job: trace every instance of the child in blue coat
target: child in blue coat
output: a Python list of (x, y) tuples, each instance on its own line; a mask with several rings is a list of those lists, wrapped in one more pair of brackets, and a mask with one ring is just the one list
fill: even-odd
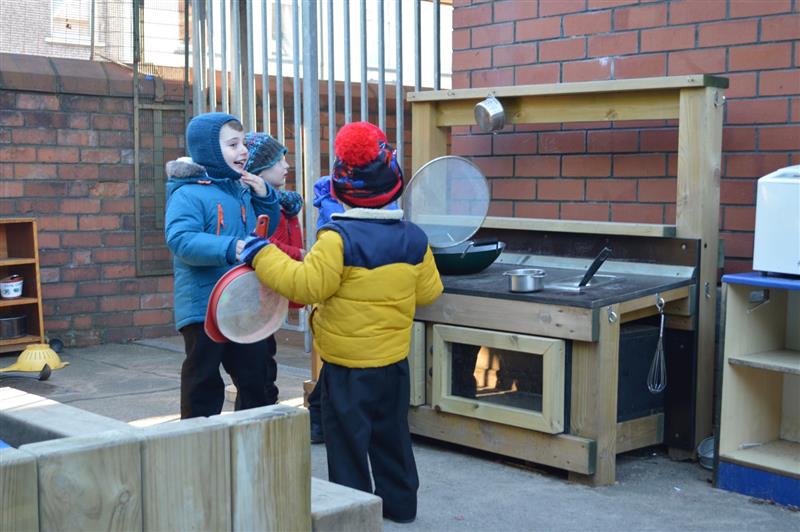
[(235, 408), (242, 409), (274, 404), (277, 400), (275, 352), (276, 348), (274, 337), (252, 344), (215, 343), (205, 333), (204, 322), (210, 294), (218, 279), (239, 261), (245, 238), (254, 230), (258, 215), (265, 214), (270, 217), (268, 233), (272, 235), (280, 220), (280, 206), (276, 192), (258, 177), (244, 171), (248, 153), (245, 145), (242, 125), (234, 116), (224, 113), (206, 113), (193, 118), (187, 127), (186, 142), (191, 158), (183, 158), (167, 163), (167, 198), (165, 230), (167, 244), (173, 255), (174, 283), (174, 310), (176, 327), (184, 337), (186, 356), (181, 369), (181, 418), (219, 415), (224, 401), (224, 384), (219, 371), (220, 363), (230, 375), (238, 391)]

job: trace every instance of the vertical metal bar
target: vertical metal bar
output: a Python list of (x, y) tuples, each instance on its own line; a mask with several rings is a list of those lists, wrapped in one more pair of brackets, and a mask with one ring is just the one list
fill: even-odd
[[(327, 5), (328, 14), (327, 23), (327, 38), (328, 48), (327, 52), (328, 64), (328, 137), (329, 163), (328, 172), (330, 173), (332, 169), (335, 157), (334, 148), (334, 142), (336, 131), (336, 106), (334, 48), (333, 30), (334, 26), (333, 21), (333, 0), (328, 0)], [(309, 224), (307, 227), (316, 227)]]
[[(189, 98), (188, 90), (189, 84), (189, 0), (182, 0), (184, 8), (184, 18), (183, 22), (184, 36), (184, 71), (183, 101), (184, 112), (184, 130), (188, 126), (190, 113)], [(138, 105), (138, 98), (137, 93), (138, 83), (136, 80), (136, 68), (134, 68), (134, 106)], [(135, 130), (138, 130), (138, 111), (134, 109)], [(138, 148), (138, 137), (135, 141), (135, 152)], [(135, 153), (136, 160), (138, 161), (138, 153)], [(140, 0), (134, 0), (136, 3)]]
[(396, 127), (396, 137), (395, 144), (397, 152), (397, 160), (402, 170), (403, 167), (404, 145), (404, 110), (403, 77), (402, 14), (402, 0), (396, 0), (395, 8), (396, 30), (396, 79), (395, 83)]
[(361, 0), (360, 5), (360, 33), (361, 71), (361, 77), (360, 82), (361, 92), (361, 112), (360, 119), (363, 121), (369, 121), (368, 110), (368, 99), (367, 48), (366, 50), (367, 42), (366, 7), (366, 0)]
[(441, 86), (441, 51), (440, 32), (441, 28), (440, 17), (440, 11), (441, 7), (440, 0), (433, 0), (433, 13), (434, 33), (433, 37), (434, 41), (434, 90), (440, 90)]
[(415, 45), (415, 91), (421, 91), (421, 12), (420, 14), (421, 6), (421, 0), (414, 0), (414, 23)]
[(191, 42), (193, 62), (192, 70), (193, 70), (192, 80), (193, 88), (193, 113), (195, 116), (203, 113), (203, 86), (202, 82), (203, 74), (201, 63), (201, 37), (199, 10), (199, 4), (200, 0), (192, 0), (192, 38)]
[(276, 57), (276, 104), (278, 140), (285, 145), (285, 130), (283, 80), (283, 36), (282, 13), (282, 0), (275, 0), (275, 13)]
[(255, 85), (253, 34), (253, 5), (252, 1), (246, 1), (246, 22), (245, 26), (246, 36), (246, 62), (247, 68), (242, 80), (245, 85), (246, 108), (243, 114), (244, 123), (246, 130), (253, 131), (257, 129), (256, 103), (255, 92)]
[(384, 0), (377, 0), (378, 16), (378, 75), (379, 79), (378, 84), (378, 124), (380, 129), (385, 132), (386, 128), (385, 88), (385, 52), (384, 29)]
[[(311, 69), (316, 70), (316, 2), (303, 2), (314, 4), (314, 10), (303, 9), (304, 15), (314, 15), (313, 20), (303, 20), (303, 36), (300, 35), (300, 25), (299, 0), (292, 0), (293, 67), (293, 112), (295, 159), (295, 172), (296, 186), (298, 190), (304, 190), (304, 180), (307, 176), (303, 173), (303, 147), (302, 114), (301, 71), (301, 62), (304, 74)], [(300, 56), (300, 40), (312, 37), (307, 30), (312, 25), (314, 26), (313, 41), (304, 41), (303, 52), (303, 57)], [(310, 56), (307, 49), (314, 48), (314, 54)], [(317, 97), (314, 107), (318, 110), (319, 102)], [(311, 57), (312, 64), (305, 63)]]
[[(141, 269), (141, 245), (142, 239), (141, 206), (141, 192), (140, 145), (139, 124), (140, 120), (139, 111), (139, 81), (138, 71), (141, 58), (139, 25), (141, 16), (142, 0), (133, 0), (133, 68), (132, 79), (133, 83), (132, 90), (133, 95), (134, 149), (134, 199), (135, 221), (135, 264), (137, 275)], [(184, 4), (185, 14), (184, 18), (185, 26), (185, 36), (184, 40), (185, 50), (188, 51), (188, 35), (189, 31), (188, 22), (189, 0), (185, 0)], [(188, 73), (188, 57), (185, 56), (185, 66)]]
[(221, 45), (221, 92), (222, 112), (229, 113), (229, 97), (228, 82), (229, 78), (228, 71), (228, 53), (227, 48), (228, 22), (226, 13), (227, 11), (227, 0), (221, 0), (220, 7)]
[(96, 0), (91, 0), (90, 9), (90, 55), (89, 59), (93, 61), (95, 52), (95, 24), (96, 4)]
[(230, 32), (232, 44), (232, 62), (231, 60), (232, 82), (231, 113), (241, 120), (242, 114), (242, 98), (241, 77), (242, 73), (241, 60), (240, 29), (241, 28), (240, 19), (239, 0), (231, 0), (231, 30)]
[(351, 56), (350, 33), (350, 5), (349, 0), (344, 0), (344, 61), (344, 119), (346, 124), (352, 122), (352, 104), (351, 81)]
[(270, 115), (269, 73), (269, 34), (267, 12), (268, 9), (267, 0), (263, 0), (262, 5), (262, 32), (261, 30), (262, 39), (262, 130), (268, 134), (271, 132)]
[(206, 0), (206, 15), (208, 42), (207, 41), (208, 59), (208, 69), (209, 111), (214, 112), (217, 110), (216, 88), (216, 76), (214, 42), (214, 23), (213, 6), (214, 0)]

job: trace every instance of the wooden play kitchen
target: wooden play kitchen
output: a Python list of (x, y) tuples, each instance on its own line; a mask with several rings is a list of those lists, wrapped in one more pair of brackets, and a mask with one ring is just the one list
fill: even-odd
[[(445, 292), (434, 304), (417, 309), (411, 352), (412, 393), (409, 419), (412, 433), (565, 469), (572, 479), (596, 485), (614, 484), (617, 453), (665, 442), (675, 454), (687, 456), (711, 430), (721, 142), (725, 78), (699, 75), (627, 80), (418, 92), (407, 95), (412, 106), (413, 170), (447, 153), (449, 127), (475, 125), (474, 105), (493, 95), (504, 107), (506, 124), (678, 119), (676, 225), (664, 225), (487, 217), (476, 237), (495, 237), (507, 245), (497, 262), (482, 272), (465, 276), (443, 276)], [(659, 313), (664, 310), (667, 390), (660, 395), (648, 393), (645, 383), (658, 338)], [(522, 268), (543, 269), (546, 273), (543, 290), (526, 293), (509, 292), (505, 271)], [(602, 247), (613, 249), (613, 256), (601, 268), (596, 281), (579, 290), (567, 290), (575, 278), (579, 280)]]

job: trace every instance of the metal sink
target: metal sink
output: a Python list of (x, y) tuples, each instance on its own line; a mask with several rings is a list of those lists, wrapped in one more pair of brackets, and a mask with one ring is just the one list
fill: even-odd
[(618, 279), (618, 276), (612, 275), (596, 274), (584, 287), (579, 287), (578, 285), (584, 276), (580, 275), (559, 280), (552, 283), (545, 283), (545, 288), (554, 290), (579, 293), (586, 290), (608, 284)]

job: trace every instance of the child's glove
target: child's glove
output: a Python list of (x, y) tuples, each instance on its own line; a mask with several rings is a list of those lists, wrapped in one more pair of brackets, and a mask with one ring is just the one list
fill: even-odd
[(260, 251), (272, 242), (267, 238), (263, 238), (259, 236), (253, 231), (244, 241), (244, 246), (240, 258), (242, 262), (247, 264), (252, 267), (252, 262), (259, 251)]

